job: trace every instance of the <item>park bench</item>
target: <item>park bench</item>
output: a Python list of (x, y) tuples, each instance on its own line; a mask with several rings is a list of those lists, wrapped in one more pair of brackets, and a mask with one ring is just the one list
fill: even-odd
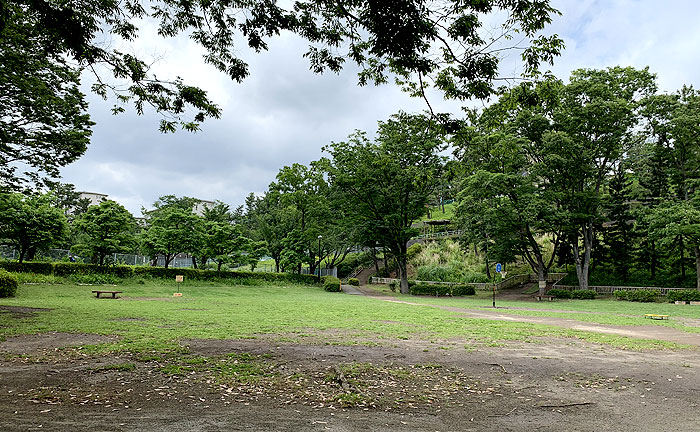
[(668, 320), (669, 316), (670, 315), (652, 314), (645, 314), (644, 317), (645, 318), (651, 319), (664, 320), (664, 319)]
[(542, 296), (538, 295), (537, 297), (536, 295), (537, 301), (543, 301), (543, 299), (546, 299), (551, 302), (552, 301), (553, 301), (555, 297), (553, 296), (546, 295)]
[(117, 294), (119, 294), (123, 292), (121, 291), (109, 291), (97, 290), (93, 290), (92, 293), (96, 294), (96, 298), (100, 298), (100, 295), (103, 294), (111, 294), (111, 295), (113, 299), (117, 298)]

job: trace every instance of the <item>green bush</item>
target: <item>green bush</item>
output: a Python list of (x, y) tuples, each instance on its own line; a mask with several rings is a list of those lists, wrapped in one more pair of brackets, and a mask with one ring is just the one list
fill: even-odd
[(572, 292), (568, 290), (560, 289), (550, 289), (547, 293), (547, 295), (560, 299), (568, 299), (572, 298)]
[(433, 284), (416, 283), (412, 284), (409, 284), (410, 288), (410, 294), (417, 295), (451, 296), (474, 295), (475, 291), (474, 287), (467, 285), (453, 285)]
[(348, 284), (354, 286), (359, 286), (360, 284), (359, 280), (356, 278), (349, 278), (348, 280)]
[(102, 275), (102, 278), (77, 278), (83, 283), (114, 283), (118, 279), (125, 279), (135, 277), (145, 277), (174, 280), (176, 275), (183, 275), (186, 280), (211, 281), (226, 279), (252, 280), (269, 282), (303, 284), (312, 285), (318, 282), (317, 276), (287, 273), (273, 273), (257, 272), (200, 270), (188, 268), (175, 268), (132, 266), (103, 266), (92, 264), (61, 262), (50, 263), (38, 262), (26, 262), (21, 264), (13, 261), (0, 261), (0, 268), (12, 272), (33, 273), (37, 274), (52, 275), (59, 277), (71, 277), (77, 275)]
[(10, 272), (17, 273), (33, 273), (38, 274), (49, 275), (53, 274), (53, 264), (50, 262), (26, 262), (20, 263), (16, 261), (0, 261), (0, 268)]
[(574, 299), (595, 299), (597, 295), (597, 293), (593, 290), (575, 290), (571, 292), (571, 298)]
[(118, 284), (124, 280), (114, 275), (106, 274), (73, 274), (68, 278), (73, 282), (77, 284), (103, 285), (105, 284), (114, 285)]
[(14, 297), (16, 293), (19, 284), (17, 278), (12, 274), (5, 270), (0, 269), (0, 297)]
[(324, 290), (330, 292), (338, 292), (341, 290), (340, 287), (341, 282), (338, 278), (331, 276), (327, 276), (323, 281)]
[(693, 289), (695, 290), (684, 290), (672, 291), (667, 294), (667, 298), (669, 302), (682, 301), (700, 301), (700, 291)]
[(409, 261), (413, 260), (416, 256), (422, 252), (423, 248), (421, 244), (419, 243), (414, 243), (414, 244), (407, 248), (406, 255), (406, 259)]
[(392, 292), (396, 292), (397, 289), (399, 284), (397, 281), (392, 281), (388, 284), (389, 286), (389, 287)]
[(624, 300), (636, 302), (655, 302), (660, 294), (659, 290), (616, 290), (613, 294), (616, 298), (620, 300)]
[(134, 276), (134, 267), (128, 266), (102, 266), (95, 264), (74, 263), (66, 262), (57, 262), (53, 264), (54, 274), (58, 276), (85, 275), (107, 275), (122, 279), (129, 278)]

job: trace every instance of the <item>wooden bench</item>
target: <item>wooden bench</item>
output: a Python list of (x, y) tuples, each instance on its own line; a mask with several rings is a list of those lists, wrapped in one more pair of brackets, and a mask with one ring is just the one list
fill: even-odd
[(103, 294), (111, 294), (111, 298), (116, 299), (114, 298), (118, 298), (117, 295), (118, 294), (122, 293), (122, 291), (107, 291), (97, 290), (93, 290), (92, 293), (96, 294), (96, 298), (100, 298), (100, 295)]
[(553, 296), (544, 295), (546, 296), (538, 296), (540, 295), (536, 296), (538, 302), (539, 301), (543, 301), (541, 300), (546, 299), (551, 302), (552, 301), (553, 301), (555, 297)]
[(668, 320), (669, 316), (670, 315), (652, 314), (646, 314), (645, 313), (644, 318), (662, 320)]

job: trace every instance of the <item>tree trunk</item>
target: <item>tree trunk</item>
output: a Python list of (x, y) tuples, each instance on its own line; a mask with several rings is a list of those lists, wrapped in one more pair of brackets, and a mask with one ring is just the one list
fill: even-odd
[(695, 245), (694, 248), (695, 255), (696, 261), (696, 289), (700, 291), (700, 246)]
[(195, 256), (192, 256), (191, 258), (192, 264), (194, 269), (198, 269), (198, 267), (197, 260)]
[(218, 261), (217, 264), (217, 272), (220, 272), (221, 271), (222, 261)]
[(579, 289), (588, 289), (589, 270), (590, 264), (592, 244), (593, 232), (592, 224), (586, 224), (582, 227), (583, 235), (583, 255), (582, 257), (578, 242), (578, 238), (574, 240), (573, 247), (574, 257), (578, 281), (579, 283)]
[(685, 259), (684, 252), (685, 247), (684, 242), (682, 237), (681, 236), (680, 243), (680, 248), (679, 246), (680, 252), (680, 262), (681, 278), (685, 278), (686, 274), (685, 263), (684, 264)]
[(655, 280), (656, 274), (656, 269), (658, 265), (657, 260), (655, 245), (656, 244), (652, 241), (650, 244), (651, 257), (650, 262), (650, 268), (651, 278)]
[(537, 255), (538, 265), (538, 279), (539, 295), (544, 296), (546, 292), (546, 279), (547, 273), (545, 268), (545, 264), (540, 254)]

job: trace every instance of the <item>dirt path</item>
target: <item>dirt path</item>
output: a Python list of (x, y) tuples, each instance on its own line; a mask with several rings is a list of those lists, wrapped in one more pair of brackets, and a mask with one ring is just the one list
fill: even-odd
[(499, 312), (498, 308), (494, 310), (482, 309), (471, 309), (431, 304), (417, 303), (377, 296), (376, 299), (388, 302), (437, 308), (459, 313), (467, 317), (485, 319), (550, 325), (577, 330), (618, 335), (641, 339), (652, 339), (696, 346), (700, 346), (700, 334), (686, 332), (669, 327), (652, 325), (648, 326), (614, 326), (574, 320), (566, 318), (514, 315)]

